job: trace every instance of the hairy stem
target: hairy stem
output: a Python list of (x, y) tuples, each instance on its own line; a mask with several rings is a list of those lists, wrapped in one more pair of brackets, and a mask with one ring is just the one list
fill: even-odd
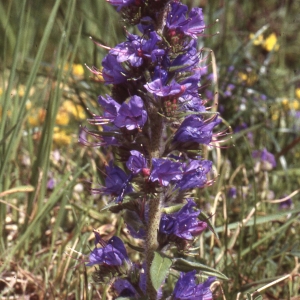
[[(151, 279), (150, 272), (151, 267), (154, 256), (154, 252), (157, 250), (159, 245), (158, 240), (158, 233), (161, 216), (161, 208), (163, 207), (164, 197), (163, 193), (161, 193), (152, 199), (149, 199), (149, 215), (147, 231), (146, 238), (146, 271), (147, 285), (146, 289), (149, 300), (157, 300), (157, 292), (153, 286)], [(162, 117), (158, 114), (160, 105), (158, 106), (150, 112), (148, 110), (149, 115), (151, 130), (150, 146), (151, 158), (160, 158), (164, 150), (164, 146), (162, 140), (165, 125)], [(163, 10), (157, 14), (156, 23), (156, 31), (161, 35), (163, 31), (165, 24), (168, 8), (169, 1), (167, 1)]]
[(149, 219), (147, 231), (146, 242), (146, 261), (147, 267), (146, 265), (147, 290), (147, 294), (150, 300), (155, 300), (157, 296), (157, 293), (152, 284), (150, 274), (150, 270), (154, 256), (154, 252), (158, 247), (158, 241), (157, 237), (158, 233), (159, 225), (161, 217), (161, 209), (163, 198), (163, 193), (158, 198), (150, 199), (149, 204)]

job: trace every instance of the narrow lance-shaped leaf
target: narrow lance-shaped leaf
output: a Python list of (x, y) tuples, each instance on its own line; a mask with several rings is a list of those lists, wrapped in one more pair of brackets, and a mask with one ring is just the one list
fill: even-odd
[(156, 291), (159, 290), (160, 287), (164, 281), (168, 274), (171, 266), (172, 265), (172, 261), (170, 258), (162, 256), (159, 252), (155, 252), (150, 271), (151, 279), (152, 284)]
[(180, 258), (176, 259), (173, 259), (173, 263), (172, 268), (178, 271), (188, 272), (194, 270), (202, 271), (205, 275), (212, 276), (214, 276), (222, 280), (229, 280), (228, 277), (219, 271), (207, 266), (200, 263), (194, 262), (193, 262)]

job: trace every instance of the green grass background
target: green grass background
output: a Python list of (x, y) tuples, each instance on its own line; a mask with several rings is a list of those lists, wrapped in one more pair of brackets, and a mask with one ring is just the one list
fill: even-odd
[[(101, 233), (126, 235), (123, 223), (117, 215), (101, 211), (104, 201), (90, 193), (90, 187), (103, 183), (103, 165), (111, 158), (109, 151), (81, 146), (78, 142), (79, 125), (88, 125), (84, 118), (78, 118), (78, 114), (67, 112), (71, 120), (65, 124), (57, 124), (57, 118), (65, 101), (71, 101), (90, 118), (92, 113), (99, 112), (96, 103), (99, 94), (109, 93), (109, 88), (96, 81), (87, 69), (79, 76), (73, 68), (74, 64), (99, 67), (106, 51), (96, 46), (89, 37), (111, 47), (124, 40), (123, 23), (115, 9), (103, 0), (34, 1), (0, 0), (0, 7), (0, 119), (0, 299), (100, 299), (104, 299), (108, 285), (95, 285), (91, 277), (92, 268), (86, 268), (84, 264), (93, 242), (91, 233), (93, 228), (100, 228)], [(293, 299), (300, 297), (299, 265), (300, 245), (299, 219), (300, 153), (299, 123), (300, 98), (296, 93), (300, 85), (300, 36), (299, 0), (279, 1), (274, 0), (260, 1), (195, 1), (185, 1), (190, 7), (203, 6), (207, 27), (207, 36), (200, 41), (207, 48), (212, 49), (217, 63), (207, 54), (207, 61), (214, 69), (218, 68), (218, 85), (210, 88), (217, 90), (225, 121), (234, 128), (246, 121), (249, 129), (232, 134), (224, 149), (214, 147), (203, 153), (215, 162), (216, 184), (197, 193), (199, 203), (212, 217), (219, 240), (209, 232), (201, 237), (197, 253), (200, 261), (223, 272), (231, 279), (215, 286), (215, 299)], [(277, 167), (272, 171), (255, 173), (251, 152), (264, 147), (277, 156)], [(267, 52), (261, 45), (254, 46), (249, 33), (263, 34), (265, 38), (275, 32), (280, 49)], [(293, 208), (279, 211), (278, 204), (269, 201), (293, 194)], [(225, 97), (224, 93), (229, 83), (236, 85), (232, 97)], [(237, 199), (229, 198), (227, 192), (231, 186), (237, 187)], [(50, 178), (57, 180), (54, 189), (46, 188)], [(241, 81), (241, 74), (256, 79), (246, 83)], [(265, 95), (265, 100), (256, 100), (253, 95)], [(231, 65), (236, 72), (227, 72)], [(253, 141), (249, 137), (248, 132), (253, 133)], [(43, 117), (37, 113), (39, 109), (43, 112)], [(34, 125), (30, 118), (38, 119)], [(132, 259), (139, 259), (132, 253)], [(60, 134), (67, 137), (59, 139)]]

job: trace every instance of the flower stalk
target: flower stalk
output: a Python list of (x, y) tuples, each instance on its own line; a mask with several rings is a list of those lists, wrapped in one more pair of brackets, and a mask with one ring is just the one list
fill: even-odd
[[(128, 297), (132, 299), (179, 299), (198, 299), (205, 294), (205, 299), (211, 299), (209, 285), (216, 279), (212, 277), (202, 285), (197, 283), (196, 271), (193, 266), (187, 267), (188, 263), (181, 259), (180, 264), (176, 264), (176, 258), (181, 250), (185, 250), (209, 226), (199, 217), (201, 212), (190, 194), (196, 188), (204, 188), (212, 183), (206, 177), (212, 168), (212, 162), (201, 157), (202, 145), (210, 145), (216, 139), (213, 130), (221, 121), (217, 114), (208, 112), (205, 106), (207, 101), (200, 97), (202, 60), (197, 44), (198, 37), (202, 35), (205, 28), (201, 8), (194, 8), (189, 12), (186, 6), (175, 0), (107, 0), (116, 7), (125, 21), (132, 25), (137, 25), (142, 35), (135, 35), (126, 31), (126, 40), (113, 48), (105, 47), (109, 52), (103, 60), (101, 72), (92, 67), (90, 70), (97, 76), (102, 75), (105, 83), (112, 86), (111, 95), (99, 96), (98, 101), (104, 112), (101, 116), (96, 115), (89, 121), (91, 125), (101, 126), (101, 130), (97, 132), (84, 129), (84, 133), (89, 133), (96, 141), (94, 145), (110, 147), (114, 157), (123, 163), (123, 167), (116, 166), (113, 159), (106, 168), (105, 186), (98, 188), (94, 188), (92, 192), (110, 196), (114, 204), (110, 203), (108, 208), (113, 212), (123, 211), (123, 216), (131, 236), (142, 241), (142, 263), (130, 261), (123, 243), (119, 236), (105, 240), (95, 232), (96, 244), (89, 258), (88, 266), (99, 265), (95, 278), (102, 282), (106, 277), (113, 279), (112, 288), (118, 297)], [(173, 291), (165, 290), (164, 285), (173, 263), (177, 272), (182, 271)], [(185, 285), (186, 280), (193, 283), (192, 289)], [(84, 145), (94, 144), (82, 138)], [(173, 250), (172, 244), (177, 246), (178, 252)]]

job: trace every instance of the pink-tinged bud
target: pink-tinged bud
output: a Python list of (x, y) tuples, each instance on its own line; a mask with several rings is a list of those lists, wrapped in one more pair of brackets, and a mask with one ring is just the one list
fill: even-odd
[(148, 168), (143, 168), (142, 171), (143, 176), (145, 177), (149, 177), (150, 175), (150, 169)]

